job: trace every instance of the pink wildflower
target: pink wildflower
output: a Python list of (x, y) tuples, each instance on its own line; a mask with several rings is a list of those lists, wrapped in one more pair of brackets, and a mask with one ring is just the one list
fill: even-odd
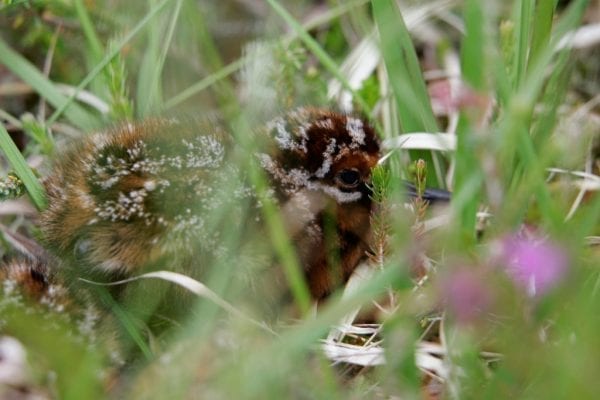
[(459, 323), (469, 323), (475, 321), (488, 310), (492, 302), (492, 293), (483, 278), (482, 274), (472, 269), (462, 268), (454, 271), (449, 275), (442, 279), (440, 284), (441, 294), (444, 304), (447, 309), (456, 319)]
[(565, 251), (560, 246), (545, 239), (533, 236), (514, 235), (505, 239), (502, 244), (502, 256), (507, 272), (516, 284), (524, 288), (529, 296), (534, 297), (543, 295), (560, 283), (566, 274), (568, 267), (568, 258)]

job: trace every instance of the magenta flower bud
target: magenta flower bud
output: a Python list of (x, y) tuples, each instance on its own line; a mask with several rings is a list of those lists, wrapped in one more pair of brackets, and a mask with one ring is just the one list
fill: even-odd
[(502, 244), (502, 257), (508, 274), (516, 284), (526, 290), (527, 294), (532, 297), (542, 296), (555, 287), (564, 279), (568, 269), (568, 257), (565, 250), (557, 244), (545, 239), (537, 237), (527, 237), (523, 235), (514, 235), (505, 239)]
[(489, 287), (487, 286), (485, 277), (481, 273), (474, 269), (468, 268), (461, 268), (455, 270), (448, 275), (442, 278), (440, 285), (440, 292), (444, 304), (448, 312), (452, 314), (459, 323), (471, 323), (478, 319), (485, 314), (491, 305), (493, 299), (493, 295)]

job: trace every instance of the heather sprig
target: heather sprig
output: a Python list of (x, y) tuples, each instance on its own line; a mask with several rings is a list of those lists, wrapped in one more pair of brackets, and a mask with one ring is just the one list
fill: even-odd
[(23, 195), (26, 191), (25, 187), (22, 181), (13, 173), (9, 173), (4, 179), (0, 181), (0, 201), (17, 198)]
[(380, 268), (383, 268), (389, 251), (389, 237), (391, 233), (389, 196), (391, 188), (391, 181), (392, 177), (391, 173), (387, 167), (383, 165), (379, 165), (372, 170), (372, 199), (375, 204), (373, 212), (371, 216), (371, 225), (373, 230), (371, 242), (371, 252), (370, 257), (373, 263)]

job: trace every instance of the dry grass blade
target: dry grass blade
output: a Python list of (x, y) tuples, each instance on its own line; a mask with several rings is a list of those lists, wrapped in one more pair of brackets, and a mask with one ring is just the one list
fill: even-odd
[(343, 362), (345, 363), (363, 366), (375, 366), (385, 364), (384, 350), (382, 347), (374, 345), (368, 346), (353, 345), (346, 343), (338, 343), (330, 341), (325, 341), (322, 346), (322, 348), (326, 356), (335, 363)]
[(455, 151), (457, 141), (456, 136), (445, 133), (426, 133), (416, 132), (414, 133), (409, 133), (393, 138), (385, 140), (383, 143), (384, 148), (389, 149), (418, 149), (425, 150), (448, 151)]
[(12, 231), (0, 223), (0, 231), (7, 242), (17, 251), (23, 255), (35, 260), (47, 260), (50, 256), (41, 245), (34, 240)]
[(600, 190), (600, 176), (590, 173), (582, 171), (574, 171), (558, 168), (548, 168), (547, 171), (553, 173), (569, 174), (577, 177), (582, 178), (578, 183), (579, 186), (584, 187), (588, 190)]
[(110, 110), (110, 106), (103, 100), (89, 91), (83, 90), (79, 90), (75, 87), (69, 85), (63, 84), (56, 84), (56, 87), (60, 93), (68, 97), (74, 96), (75, 99), (87, 105), (92, 107), (102, 114), (107, 114)]
[(600, 24), (590, 24), (582, 27), (566, 35), (558, 44), (556, 50), (557, 51), (567, 48), (581, 49), (595, 46), (600, 43)]
[(209, 300), (233, 315), (251, 323), (268, 332), (276, 336), (278, 335), (264, 323), (254, 320), (220, 297), (206, 286), (198, 281), (182, 274), (170, 271), (163, 270), (144, 274), (131, 278), (113, 282), (106, 283), (98, 282), (80, 278), (81, 281), (92, 284), (102, 286), (113, 286), (120, 285), (136, 281), (142, 279), (159, 279), (174, 283), (205, 299)]
[[(356, 90), (360, 88), (363, 81), (370, 76), (379, 64), (381, 56), (372, 32), (364, 38), (360, 43), (349, 55), (340, 67), (340, 71), (346, 76), (351, 89)], [(349, 113), (352, 109), (353, 98), (352, 93), (344, 89), (340, 81), (335, 78), (328, 83), (328, 97), (331, 99), (336, 99), (341, 110)]]
[[(340, 71), (346, 79), (351, 89), (358, 90), (361, 86), (363, 81), (372, 75), (381, 62), (381, 54), (375, 36), (375, 30), (364, 37), (360, 43), (353, 49), (340, 66)], [(404, 18), (408, 29), (413, 29), (421, 23), (443, 11), (448, 9), (456, 2), (451, 0), (443, 0), (408, 9), (403, 11)], [(349, 113), (352, 109), (353, 97), (351, 91), (345, 90), (341, 82), (337, 79), (331, 79), (328, 84), (328, 97), (331, 99), (336, 99), (341, 110)]]
[(30, 217), (36, 216), (37, 212), (35, 208), (30, 203), (20, 199), (16, 200), (5, 200), (0, 203), (0, 216), (19, 215)]

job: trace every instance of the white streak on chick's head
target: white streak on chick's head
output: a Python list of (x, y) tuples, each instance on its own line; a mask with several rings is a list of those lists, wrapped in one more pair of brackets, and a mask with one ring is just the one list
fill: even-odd
[(308, 108), (301, 108), (276, 119), (267, 126), (266, 133), (273, 141), (273, 148), (267, 153), (258, 154), (261, 165), (287, 196), (300, 190), (307, 189), (323, 192), (339, 203), (350, 203), (368, 197), (368, 184), (371, 171), (379, 158), (379, 143), (373, 129), (361, 119), (320, 109)]

